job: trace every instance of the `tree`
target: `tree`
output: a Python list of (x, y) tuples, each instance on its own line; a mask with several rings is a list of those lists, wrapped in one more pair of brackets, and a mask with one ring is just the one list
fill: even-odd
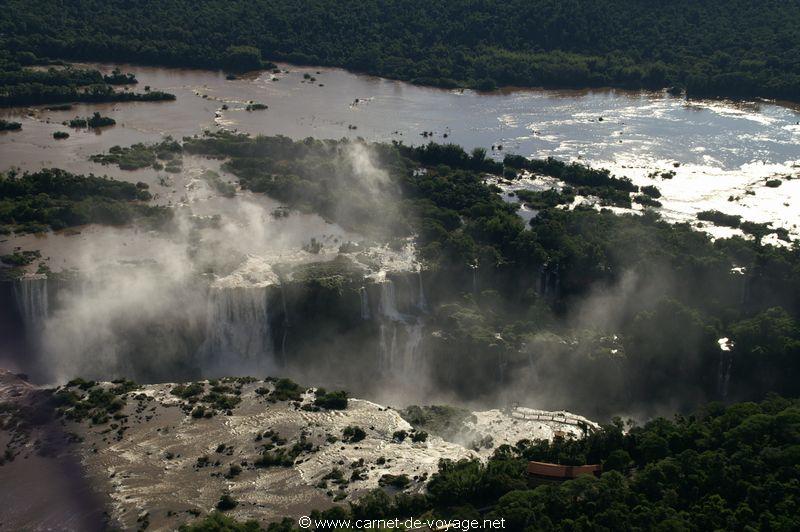
[(223, 67), (232, 71), (241, 72), (252, 70), (256, 70), (262, 67), (261, 51), (257, 48), (252, 46), (230, 46), (225, 51), (222, 61)]

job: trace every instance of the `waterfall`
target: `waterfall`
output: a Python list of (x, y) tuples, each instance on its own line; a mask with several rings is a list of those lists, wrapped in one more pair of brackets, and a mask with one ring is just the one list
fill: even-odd
[(404, 349), (402, 361), (404, 374), (414, 376), (419, 374), (421, 367), (421, 357), (420, 348), (422, 340), (423, 324), (421, 320), (417, 320), (406, 328), (407, 337)]
[(381, 316), (392, 321), (401, 321), (404, 319), (397, 309), (396, 304), (395, 286), (392, 281), (387, 279), (380, 284), (379, 312)]
[(287, 363), (286, 352), (286, 343), (288, 328), (284, 326), (283, 330), (281, 344), (281, 364), (285, 367)]
[(27, 334), (32, 337), (38, 335), (44, 328), (46, 320), (49, 314), (49, 300), (47, 279), (43, 277), (39, 278), (32, 278), (21, 280), (15, 283), (14, 289), (16, 302), (24, 323)]
[(744, 307), (747, 305), (749, 297), (749, 290), (750, 286), (748, 274), (745, 273), (743, 277), (741, 293), (740, 304)]
[(478, 294), (478, 290), (477, 269), (478, 269), (477, 265), (473, 265), (475, 266), (472, 266), (472, 290), (474, 294)]
[(729, 338), (721, 338), (717, 341), (720, 347), (720, 354), (718, 366), (717, 387), (717, 393), (721, 399), (727, 398), (732, 370), (733, 361), (732, 350), (733, 344)]
[(507, 362), (506, 361), (502, 351), (498, 352), (498, 380), (497, 384), (502, 385), (505, 380), (505, 370)]
[[(422, 364), (421, 347), (424, 323), (420, 320), (415, 320), (411, 323), (397, 322), (382, 323), (379, 327), (380, 334), (379, 343), (379, 366), (380, 370), (386, 373), (390, 373), (394, 376), (409, 377), (419, 376)], [(405, 336), (400, 343), (398, 340), (398, 332)]]
[(380, 334), (379, 341), (379, 359), (378, 364), (380, 370), (386, 372), (395, 370), (397, 363), (397, 323), (381, 323), (379, 329)]
[(539, 269), (539, 288), (538, 293), (543, 296), (557, 297), (560, 290), (560, 276), (558, 272), (558, 265), (552, 268), (548, 265), (542, 265)]
[[(422, 360), (421, 348), (423, 335), (424, 322), (422, 318), (403, 314), (398, 311), (396, 303), (395, 287), (391, 280), (386, 280), (380, 284), (380, 294), (377, 317), (379, 321), (378, 358), (378, 366), (381, 372), (396, 377), (405, 377), (418, 375)], [(417, 306), (426, 305), (420, 283), (420, 291), (422, 298), (417, 300)]]
[(730, 379), (732, 374), (733, 357), (730, 355), (728, 355), (728, 363), (727, 363), (722, 384), (722, 395), (723, 399), (727, 398), (729, 390)]
[(368, 295), (366, 287), (362, 286), (359, 290), (360, 297), (361, 303), (361, 318), (364, 320), (369, 320), (371, 316), (369, 305)]
[(283, 327), (281, 343), (281, 364), (285, 367), (287, 363), (286, 352), (286, 342), (288, 330), (290, 324), (286, 301), (284, 285), (281, 282), (280, 289), (283, 312)]
[(556, 269), (553, 273), (554, 280), (553, 283), (553, 297), (558, 298), (558, 297), (560, 290), (561, 285), (560, 280), (560, 276), (558, 272), (558, 267), (556, 267)]
[(730, 353), (721, 351), (720, 354), (718, 366), (717, 389), (718, 396), (723, 400), (727, 398), (731, 373), (733, 358)]
[(203, 354), (203, 362), (218, 373), (227, 375), (252, 373), (264, 374), (274, 367), (274, 355), (270, 329), (266, 287), (258, 288), (238, 288), (212, 289), (210, 293), (207, 320), (206, 339), (201, 349)]
[(427, 312), (427, 303), (425, 295), (422, 277), (422, 273), (421, 269), (417, 271), (418, 281), (418, 291), (417, 308), (423, 312)]
[[(393, 370), (395, 365), (396, 349), (397, 322), (401, 321), (402, 317), (396, 307), (396, 297), (394, 283), (390, 280), (386, 279), (380, 285), (380, 295), (378, 303), (378, 311), (380, 321), (379, 330), (379, 342), (378, 367), (381, 372), (387, 373)], [(362, 317), (363, 315), (363, 295), (362, 297)]]

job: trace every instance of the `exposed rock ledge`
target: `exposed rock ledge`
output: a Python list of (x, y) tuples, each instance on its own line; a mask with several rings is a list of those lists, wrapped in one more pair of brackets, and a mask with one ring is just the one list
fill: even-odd
[[(408, 476), (408, 491), (424, 490), (427, 479), (436, 471), (439, 460), (489, 456), (496, 446), (526, 438), (551, 438), (556, 434), (580, 436), (590, 421), (564, 412), (551, 413), (526, 409), (475, 411), (463, 425), (464, 444), (449, 442), (432, 433), (423, 441), (412, 441), (415, 429), (396, 411), (365, 400), (350, 399), (346, 410), (315, 409), (313, 388), (290, 400), (279, 400), (274, 380), (226, 379), (196, 384), (202, 391), (189, 399), (175, 395), (177, 384), (157, 384), (135, 387), (130, 383), (84, 383), (61, 388), (54, 395), (29, 385), (9, 372), (0, 372), (0, 403), (13, 406), (2, 409), (2, 442), (9, 445), (14, 459), (0, 468), (0, 485), (14, 485), (20, 475), (36, 475), (43, 467), (29, 468), (25, 465), (74, 457), (82, 464), (85, 479), (103, 502), (112, 524), (128, 529), (147, 519), (151, 530), (170, 529), (212, 509), (225, 492), (240, 503), (229, 514), (242, 519), (254, 518), (264, 522), (307, 513), (310, 508), (324, 508), (341, 501), (348, 501), (380, 485), (383, 475)], [(19, 408), (45, 409), (74, 407), (65, 398), (83, 397), (85, 402), (92, 391), (108, 393), (108, 400), (119, 405), (109, 409), (107, 419), (91, 419), (91, 413), (79, 413), (53, 421), (29, 423)], [(257, 464), (264, 451), (292, 456), (284, 466)], [(223, 398), (241, 399), (233, 408), (198, 400), (216, 389)], [(52, 438), (54, 427), (62, 435), (57, 452), (42, 453), (42, 441)], [(33, 523), (17, 522), (9, 504), (0, 513), (3, 524), (25, 527)], [(359, 427), (365, 432), (361, 441), (343, 442), (343, 431), (348, 427)], [(473, 443), (491, 435), (492, 444), (475, 448)], [(52, 501), (41, 501), (43, 517)], [(397, 431), (404, 431), (409, 436), (398, 442)], [(206, 405), (205, 415), (198, 415), (197, 405)]]

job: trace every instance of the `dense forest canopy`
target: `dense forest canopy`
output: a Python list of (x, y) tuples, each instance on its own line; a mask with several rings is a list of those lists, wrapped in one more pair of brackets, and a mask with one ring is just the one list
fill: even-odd
[(56, 230), (91, 223), (99, 223), (113, 225), (124, 225), (136, 219), (146, 220), (157, 226), (170, 219), (173, 212), (164, 207), (152, 206), (144, 203), (152, 198), (145, 183), (135, 184), (92, 175), (87, 176), (77, 175), (58, 169), (44, 169), (36, 172), (20, 174), (14, 171), (4, 174), (0, 173), (0, 236), (15, 232), (43, 232), (51, 229)]
[(583, 87), (608, 86), (635, 88), (684, 87), (690, 95), (716, 95), (800, 99), (800, 6), (796, 2), (725, 0), (651, 2), (642, 0), (472, 0), (468, 1), (360, 0), (191, 0), (107, 1), (1, 0), (4, 16), (0, 22), (3, 71), (39, 58), (81, 59), (142, 62), (179, 66), (220, 67), (238, 71), (263, 66), (266, 59), (337, 66), (428, 84), (491, 89), (498, 85)]

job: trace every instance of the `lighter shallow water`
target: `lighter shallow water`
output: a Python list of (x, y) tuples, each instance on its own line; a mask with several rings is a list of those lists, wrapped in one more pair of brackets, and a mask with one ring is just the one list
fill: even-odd
[[(148, 169), (129, 172), (88, 162), (88, 157), (116, 145), (158, 140), (166, 134), (178, 138), (218, 127), (234, 128), (247, 133), (321, 138), (362, 137), (372, 141), (400, 140), (408, 144), (432, 140), (486, 148), (497, 158), (508, 151), (538, 158), (551, 155), (566, 160), (581, 160), (633, 179), (637, 184), (655, 184), (662, 190), (663, 216), (673, 220), (692, 220), (699, 210), (716, 209), (757, 222), (772, 222), (798, 236), (800, 179), (786, 180), (777, 189), (763, 186), (767, 176), (800, 176), (800, 112), (795, 108), (768, 103), (702, 100), (690, 102), (653, 92), (524, 90), (482, 94), (471, 91), (433, 89), (331, 69), (304, 68), (282, 65), (291, 72), (274, 75), (267, 73), (230, 81), (219, 72), (128, 66), (139, 78), (138, 91), (146, 85), (177, 94), (176, 102), (78, 105), (71, 110), (55, 112), (40, 108), (0, 110), (0, 117), (22, 121), (22, 132), (0, 134), (0, 171), (13, 166), (28, 170), (54, 166), (81, 173), (105, 173), (125, 180), (150, 182), (162, 202), (180, 203), (187, 198), (186, 182), (182, 187), (156, 187), (156, 172)], [(97, 110), (116, 119), (118, 125), (99, 132), (70, 130), (71, 138), (55, 142), (51, 133), (65, 128), (59, 122)], [(219, 167), (212, 160), (187, 165), (187, 172)], [(269, 110), (248, 112), (243, 109), (250, 100), (268, 104)], [(671, 170), (677, 175), (671, 180), (649, 178), (651, 172)], [(25, 244), (31, 237), (7, 239), (0, 248)], [(733, 230), (706, 227), (716, 236), (730, 235)], [(306, 72), (318, 78), (314, 84), (303, 79)], [(422, 131), (433, 132), (432, 137), (422, 137)], [(112, 65), (93, 65), (109, 71)], [(490, 148), (503, 145), (502, 152)]]

